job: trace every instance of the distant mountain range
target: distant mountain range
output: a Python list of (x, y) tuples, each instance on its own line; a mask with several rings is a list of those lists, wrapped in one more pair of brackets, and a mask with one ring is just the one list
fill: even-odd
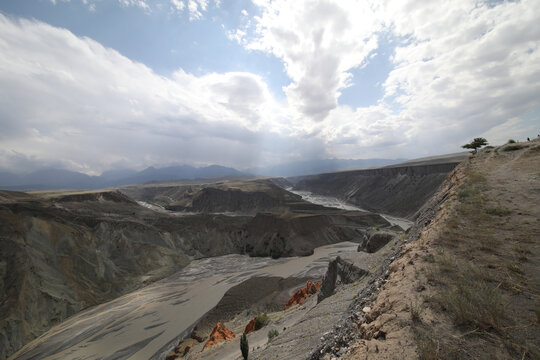
[(302, 161), (274, 166), (248, 169), (242, 172), (233, 168), (216, 165), (212, 165), (198, 168), (188, 165), (173, 166), (161, 168), (149, 167), (141, 171), (126, 169), (105, 171), (99, 176), (91, 176), (77, 172), (54, 168), (45, 168), (26, 174), (17, 174), (7, 171), (0, 170), (0, 188), (10, 190), (39, 190), (62, 189), (96, 189), (108, 187), (151, 182), (161, 182), (181, 180), (232, 178), (244, 178), (256, 175), (264, 176), (285, 177), (297, 176), (344, 170), (390, 165), (404, 161), (406, 159), (369, 159), (355, 160), (333, 159), (324, 159), (322, 160)]
[(34, 190), (57, 189), (97, 189), (107, 187), (141, 183), (199, 179), (208, 178), (220, 178), (245, 177), (250, 175), (231, 168), (215, 165), (198, 168), (187, 165), (159, 168), (149, 167), (141, 171), (131, 170), (115, 170), (107, 171), (98, 176), (91, 176), (77, 172), (67, 170), (52, 168), (46, 168), (27, 174), (15, 174), (4, 171), (0, 171), (0, 188), (10, 190)]

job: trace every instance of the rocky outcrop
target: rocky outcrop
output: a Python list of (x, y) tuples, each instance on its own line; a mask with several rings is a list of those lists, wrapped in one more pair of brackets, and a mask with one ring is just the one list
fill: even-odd
[(350, 203), (373, 212), (390, 214), (401, 217), (413, 218), (415, 214), (421, 207), (435, 192), (449, 173), (455, 168), (459, 162), (449, 162), (440, 164), (393, 167), (350, 171), (322, 174), (304, 177), (296, 183), (295, 189), (310, 191), (314, 193), (336, 197)]
[(60, 203), (73, 202), (84, 202), (93, 201), (104, 202), (109, 201), (117, 203), (122, 203), (122, 202), (134, 204), (135, 203), (132, 199), (118, 191), (88, 191), (86, 192), (80, 192), (71, 194), (63, 195), (53, 198), (54, 202)]
[(364, 229), (377, 226), (384, 227), (391, 225), (379, 215), (371, 213), (335, 210), (329, 211), (323, 211), (312, 213), (259, 213), (249, 222), (246, 228), (246, 252), (253, 256), (270, 256), (275, 258), (287, 256), (303, 256), (312, 254), (314, 248), (325, 245), (345, 241), (353, 241), (359, 239)]
[(265, 313), (262, 313), (257, 316), (256, 316), (252, 319), (250, 321), (246, 326), (243, 333), (247, 334), (254, 331), (259, 330), (263, 325), (264, 327), (264, 322), (259, 322), (259, 324), (258, 325), (258, 320), (266, 318), (266, 322), (268, 318), (267, 318)]
[(315, 282), (307, 281), (306, 286), (299, 289), (295, 292), (284, 306), (284, 311), (291, 307), (295, 305), (301, 304), (311, 296), (315, 294), (320, 290), (321, 286), (321, 282)]
[(269, 193), (261, 191), (248, 192), (237, 189), (222, 189), (209, 187), (203, 189), (193, 198), (190, 210), (200, 212), (228, 212), (255, 213), (258, 211), (281, 211), (285, 209), (285, 198), (273, 197)]
[(190, 346), (184, 346), (178, 345), (172, 352), (167, 355), (165, 359), (168, 360), (176, 360), (184, 358), (189, 352), (190, 352), (191, 348)]
[(234, 339), (236, 337), (234, 333), (229, 329), (223, 326), (221, 322), (218, 322), (210, 334), (209, 339), (204, 346), (203, 350), (207, 348), (211, 347), (220, 342)]
[(340, 284), (348, 284), (356, 281), (369, 273), (364, 269), (360, 268), (338, 256), (328, 264), (328, 268), (321, 285), (317, 300), (318, 303), (335, 293), (336, 287)]
[(123, 192), (137, 200), (152, 203), (173, 211), (213, 213), (219, 213), (230, 212), (253, 215), (261, 211), (286, 211), (292, 203), (302, 202), (301, 197), (283, 189), (270, 180), (263, 180), (221, 182), (213, 184), (198, 184), (171, 186), (134, 186), (122, 188)]
[(229, 289), (215, 307), (210, 311), (200, 320), (191, 333), (191, 338), (197, 339), (201, 342), (208, 337), (212, 328), (217, 321), (227, 321), (232, 320), (235, 316), (243, 311), (248, 310), (258, 313), (270, 311), (281, 310), (284, 304), (289, 297), (291, 287), (295, 288), (302, 284), (306, 283), (307, 278), (298, 278), (264, 277), (256, 276), (258, 277), (252, 277)]
[(370, 253), (374, 253), (380, 249), (392, 240), (396, 234), (392, 232), (388, 231), (372, 231), (366, 233), (362, 242), (358, 247), (357, 251), (362, 251)]
[[(250, 321), (246, 326), (243, 333), (248, 334), (252, 332), (255, 331), (256, 323), (257, 316), (256, 316), (250, 320)], [(263, 315), (262, 313), (261, 315)]]

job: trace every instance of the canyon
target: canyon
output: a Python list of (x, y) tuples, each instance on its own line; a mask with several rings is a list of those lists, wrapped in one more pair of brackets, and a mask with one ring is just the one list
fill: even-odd
[[(277, 276), (283, 280), (260, 280), (270, 284), (270, 298), (279, 299), (255, 306), (256, 301), (230, 312), (233, 317), (242, 312), (254, 313), (283, 306), (282, 300), (295, 292), (300, 284), (308, 280), (320, 280), (326, 272), (330, 258), (340, 253), (331, 244), (342, 244), (353, 253), (371, 230), (384, 229), (398, 233), (408, 226), (422, 204), (394, 196), (390, 202), (385, 191), (379, 191), (380, 177), (388, 176), (383, 190), (393, 183), (404, 184), (403, 177), (410, 177), (407, 187), (418, 186), (417, 192), (425, 196), (435, 192), (435, 179), (442, 181), (441, 173), (451, 170), (451, 164), (446, 168), (436, 165), (422, 165), (421, 171), (409, 165), (401, 169), (362, 170), (366, 175), (376, 177), (372, 191), (382, 199), (378, 209), (383, 215), (361, 210), (373, 207), (368, 203), (343, 204), (343, 196), (319, 198), (320, 205), (305, 200), (319, 190), (324, 196), (329, 193), (303, 179), (267, 179), (224, 181), (205, 184), (147, 184), (95, 191), (48, 191), (28, 193), (5, 191), (0, 192), (1, 242), (1, 263), (3, 295), (0, 329), (1, 357), (28, 358), (40, 354), (55, 358), (76, 357), (77, 349), (108, 346), (103, 358), (138, 358), (144, 354), (149, 358), (167, 353), (181, 339), (189, 336), (196, 327), (212, 330), (217, 321), (209, 320), (202, 326), (202, 315), (215, 307), (229, 289), (257, 275), (262, 277)], [(198, 293), (197, 311), (182, 310), (174, 326), (170, 308), (156, 318), (167, 319), (162, 331), (155, 323), (135, 321), (120, 310), (131, 304), (141, 307), (141, 314), (145, 313), (142, 299), (158, 299), (149, 308), (165, 303), (170, 307), (190, 307), (183, 295), (191, 291)], [(192, 288), (190, 271), (202, 277), (209, 287), (203, 291)], [(76, 323), (82, 327), (78, 337), (67, 339), (68, 329)], [(112, 341), (105, 335), (126, 327), (124, 335), (114, 335), (127, 341)], [(124, 325), (110, 323), (120, 319), (111, 313), (126, 316)], [(301, 190), (286, 191), (282, 186), (290, 187), (294, 180)], [(101, 318), (90, 326), (84, 317)], [(379, 254), (374, 255), (373, 266), (383, 261)], [(223, 280), (212, 278), (229, 271)], [(141, 329), (154, 329), (151, 336)], [(137, 327), (142, 336), (132, 336)], [(409, 219), (395, 219), (406, 213)], [(138, 312), (131, 308), (128, 312), (135, 316)], [(136, 344), (126, 338), (138, 339)], [(205, 264), (203, 271), (198, 265)]]

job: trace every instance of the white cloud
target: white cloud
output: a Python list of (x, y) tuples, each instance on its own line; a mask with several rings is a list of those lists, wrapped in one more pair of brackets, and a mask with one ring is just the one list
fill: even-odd
[(179, 0), (170, 0), (172, 7), (173, 11), (177, 12), (181, 12), (183, 11), (185, 7), (185, 3), (183, 1)]
[[(540, 111), (540, 17), (538, 0), (499, 3), (489, 6), (477, 1), (420, 2), (413, 0), (388, 0), (384, 2), (350, 1), (285, 2), (257, 0), (263, 15), (243, 21), (247, 25), (227, 35), (250, 49), (270, 53), (282, 60), (291, 82), (285, 89), (287, 104), (275, 100), (261, 76), (245, 72), (213, 73), (197, 76), (179, 70), (170, 77), (159, 76), (149, 68), (93, 41), (40, 22), (0, 17), (0, 167), (14, 168), (17, 162), (29, 168), (38, 164), (62, 164), (76, 170), (97, 171), (119, 164), (136, 167), (173, 163), (220, 163), (241, 168), (296, 159), (333, 156), (342, 158), (409, 157), (460, 151), (459, 146), (476, 136), (485, 136), (491, 143), (536, 136)], [(340, 92), (351, 83), (351, 69), (368, 64), (372, 53), (380, 53), (379, 38), (392, 37), (397, 47), (392, 55), (393, 68), (383, 83), (384, 96), (371, 106), (354, 108), (339, 103)], [(201, 18), (212, 2), (191, 0), (179, 2), (192, 21)], [(356, 84), (362, 84), (362, 78), (354, 78)]]
[(351, 77), (350, 70), (361, 65), (372, 50), (377, 49), (377, 36), (374, 34), (382, 28), (370, 6), (364, 2), (344, 0), (338, 1), (312, 1), (292, 2), (284, 0), (268, 1), (257, 1), (263, 12), (262, 16), (256, 19), (257, 23), (254, 38), (249, 42), (248, 47), (268, 52), (283, 60), (288, 75), (293, 82), (285, 88), (290, 105), (299, 111), (301, 115), (311, 120), (320, 121), (326, 118), (331, 110), (337, 107), (337, 101), (340, 95), (340, 90), (348, 86)]
[(119, 163), (140, 167), (146, 165), (174, 163), (218, 163), (243, 167), (255, 165), (263, 158), (291, 156), (281, 149), (269, 147), (278, 138), (281, 144), (293, 143), (298, 148), (302, 142), (290, 137), (282, 105), (275, 102), (263, 80), (257, 75), (239, 72), (221, 74), (213, 73), (198, 77), (179, 70), (170, 78), (157, 75), (145, 65), (131, 61), (117, 52), (87, 38), (79, 38), (68, 31), (35, 21), (9, 19), (0, 14), (0, 127), (0, 167), (12, 167), (14, 153), (20, 159), (23, 153), (33, 165), (37, 162), (68, 164), (72, 169), (97, 171)]
[[(188, 0), (189, 20), (192, 21), (199, 20), (203, 17), (203, 13), (207, 11), (208, 9), (208, 0)], [(219, 2), (215, 2), (216, 7), (217, 7), (221, 6)]]
[[(495, 3), (469, 0), (434, 2), (392, 0), (384, 1), (306, 1), (293, 3), (282, 0), (252, 0), (262, 9), (262, 16), (253, 18), (255, 29), (247, 27), (229, 33), (229, 37), (250, 48), (268, 52), (281, 59), (292, 83), (284, 89), (290, 106), (299, 111), (297, 118), (315, 120), (322, 124), (304, 126), (319, 130), (331, 153), (341, 155), (370, 152), (379, 144), (381, 151), (394, 154), (404, 148), (407, 155), (436, 151), (451, 152), (459, 150), (456, 144), (483, 133), (495, 135), (489, 130), (509, 123), (521, 127), (515, 132), (523, 134), (531, 125), (531, 118), (523, 115), (540, 107), (540, 17), (538, 0)], [(395, 39), (394, 67), (383, 85), (385, 94), (378, 104), (367, 108), (351, 109), (338, 103), (341, 90), (350, 84), (350, 69), (367, 65), (378, 47), (378, 37), (383, 35)], [(361, 83), (363, 78), (356, 78), (354, 83)]]
[(533, 109), (540, 105), (540, 14), (536, 10), (540, 4), (537, 0), (525, 0), (520, 2), (504, 2), (492, 7), (487, 4), (468, 1), (449, 1), (437, 4), (399, 1), (389, 2), (386, 9), (387, 21), (392, 23), (396, 36), (410, 36), (410, 42), (397, 48), (394, 58), (395, 67), (384, 84), (387, 97), (395, 96), (402, 107), (401, 117), (413, 119), (410, 137), (425, 138), (432, 134), (437, 137), (452, 136), (457, 140), (471, 137), (475, 134), (483, 133)]
[(150, 11), (150, 8), (146, 0), (118, 0), (118, 2), (122, 5), (120, 6), (129, 7), (131, 6), (138, 7), (145, 10), (146, 11)]

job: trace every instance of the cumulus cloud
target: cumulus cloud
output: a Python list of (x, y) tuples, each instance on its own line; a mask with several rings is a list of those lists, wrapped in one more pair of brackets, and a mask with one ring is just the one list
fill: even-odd
[(38, 160), (56, 159), (76, 170), (99, 170), (120, 162), (137, 166), (183, 162), (201, 164), (217, 162), (240, 167), (255, 165), (267, 150), (258, 147), (256, 140), (269, 136), (282, 137), (282, 142), (293, 141), (283, 130), (280, 115), (283, 107), (272, 98), (266, 84), (258, 75), (240, 72), (220, 74), (212, 73), (197, 77), (179, 70), (170, 78), (160, 76), (144, 65), (130, 60), (115, 51), (87, 38), (80, 38), (67, 31), (36, 21), (10, 19), (0, 14), (0, 119), (2, 127), (0, 147), (5, 165), (9, 167), (11, 154), (25, 154), (29, 159)]
[(525, 0), (520, 2), (504, 2), (497, 4), (466, 1), (449, 1), (437, 4), (399, 1), (389, 2), (383, 12), (396, 35), (409, 37), (409, 41), (397, 47), (393, 60), (395, 67), (383, 85), (387, 98), (393, 97), (402, 109), (399, 116), (411, 119), (410, 138), (436, 137), (451, 136), (457, 141), (489, 130), (506, 122), (517, 115), (522, 115), (539, 106), (540, 82), (540, 16), (536, 10), (540, 4), (537, 0)]
[[(481, 134), (490, 134), (499, 142), (505, 136), (489, 130), (510, 123), (520, 129), (519, 134), (532, 129), (532, 119), (524, 115), (540, 107), (540, 78), (540, 14), (536, 10), (540, 4), (537, 0), (506, 2), (459, 1), (427, 2), (392, 0), (384, 1), (311, 1), (290, 3), (282, 0), (252, 0), (261, 8), (262, 16), (255, 17), (251, 28), (243, 27), (240, 32), (231, 32), (231, 37), (247, 47), (271, 53), (282, 60), (292, 83), (284, 89), (291, 108), (299, 111), (301, 119), (319, 121), (319, 125), (305, 125), (319, 130), (331, 153), (341, 155), (370, 152), (393, 154), (406, 148), (407, 157), (419, 152), (456, 151), (456, 144)], [(351, 68), (368, 66), (383, 36), (392, 40), (395, 47), (391, 59), (394, 66), (383, 84), (384, 95), (378, 103), (366, 108), (351, 109), (339, 104), (340, 91), (351, 84)], [(362, 83), (361, 77), (354, 82)]]
[(292, 2), (284, 0), (270, 1), (257, 1), (263, 12), (257, 19), (255, 35), (247, 45), (247, 47), (268, 52), (283, 60), (286, 71), (293, 82), (284, 89), (290, 105), (306, 118), (316, 121), (320, 121), (326, 118), (331, 110), (337, 107), (340, 90), (348, 86), (351, 77), (350, 70), (363, 64), (369, 53), (377, 47), (378, 40), (375, 34), (381, 27), (369, 4), (365, 2), (344, 0), (340, 1), (312, 1)]
[[(0, 167), (16, 168), (15, 162), (26, 168), (46, 164), (58, 164), (75, 170), (95, 173), (118, 165), (133, 167), (177, 163), (205, 164), (219, 163), (240, 168), (311, 158), (413, 157), (460, 151), (459, 146), (477, 136), (485, 136), (492, 144), (536, 135), (540, 110), (540, 17), (538, 0), (494, 3), (464, 0), (434, 3), (411, 0), (363, 1), (309, 1), (303, 2), (254, 0), (261, 10), (260, 16), (245, 16), (244, 26), (229, 33), (230, 37), (252, 51), (262, 51), (280, 58), (291, 82), (284, 88), (286, 103), (276, 100), (261, 75), (245, 72), (211, 73), (197, 76), (180, 69), (169, 77), (160, 76), (143, 64), (135, 62), (92, 40), (37, 21), (0, 17)], [(355, 107), (339, 104), (340, 92), (349, 85), (362, 83), (362, 78), (352, 78), (351, 71), (361, 66), (370, 71), (370, 60), (380, 49), (382, 39), (392, 39), (391, 69), (382, 84), (384, 95), (369, 107)], [(210, 7), (208, 1), (196, 0), (170, 2), (179, 5), (194, 21)]]
[(120, 6), (128, 7), (133, 6), (138, 7), (147, 11), (151, 10), (150, 9), (149, 5), (148, 5), (146, 0), (118, 0), (118, 2), (122, 5)]
[(185, 3), (183, 1), (177, 0), (170, 0), (171, 4), (171, 9), (176, 12), (181, 12), (183, 11), (185, 7)]

